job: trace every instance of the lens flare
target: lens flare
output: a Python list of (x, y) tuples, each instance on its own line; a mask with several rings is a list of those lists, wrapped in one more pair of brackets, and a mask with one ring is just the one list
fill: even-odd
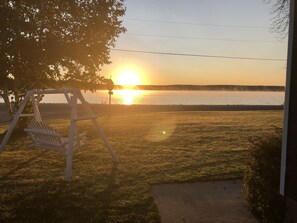
[(145, 138), (147, 141), (154, 142), (159, 142), (163, 141), (167, 139), (172, 135), (176, 128), (176, 120), (172, 118), (168, 119), (156, 122), (149, 132)]

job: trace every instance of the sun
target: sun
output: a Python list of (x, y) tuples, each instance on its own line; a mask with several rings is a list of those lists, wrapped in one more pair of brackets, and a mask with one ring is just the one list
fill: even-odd
[(139, 75), (134, 71), (130, 70), (126, 70), (122, 72), (121, 72), (118, 77), (116, 82), (118, 83), (116, 84), (127, 86), (132, 86), (139, 85), (140, 83)]

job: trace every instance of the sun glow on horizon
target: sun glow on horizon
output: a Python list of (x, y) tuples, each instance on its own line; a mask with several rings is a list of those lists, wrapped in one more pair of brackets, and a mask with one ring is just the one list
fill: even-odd
[(122, 72), (121, 72), (118, 77), (116, 83), (120, 85), (127, 86), (133, 86), (138, 85), (140, 84), (140, 80), (139, 76), (135, 71), (131, 70), (126, 70)]
[(147, 72), (143, 66), (137, 65), (137, 63), (130, 63), (117, 67), (119, 68), (115, 69), (113, 73), (116, 85), (120, 85), (123, 87), (122, 88), (116, 91), (120, 96), (122, 99), (122, 103), (126, 105), (131, 105), (136, 103), (139, 99), (143, 93), (143, 91), (141, 90), (137, 90), (137, 85), (139, 85), (143, 84), (147, 82), (146, 76)]

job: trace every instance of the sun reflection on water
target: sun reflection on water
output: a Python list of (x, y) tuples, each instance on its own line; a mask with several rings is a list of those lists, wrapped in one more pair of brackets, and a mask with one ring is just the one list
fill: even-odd
[(119, 90), (118, 93), (120, 95), (122, 104), (129, 105), (135, 104), (138, 100), (139, 102), (140, 97), (142, 94), (142, 90)]

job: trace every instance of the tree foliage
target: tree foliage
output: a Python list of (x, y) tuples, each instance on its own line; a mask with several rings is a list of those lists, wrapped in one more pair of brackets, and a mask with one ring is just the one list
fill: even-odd
[(85, 89), (94, 89), (94, 84), (98, 84), (102, 81), (102, 77), (99, 73), (103, 65), (110, 63), (110, 47), (114, 47), (116, 39), (120, 33), (125, 31), (121, 19), (125, 12), (123, 0), (48, 0), (44, 1), (24, 0), (1, 0), (0, 7), (0, 94), (6, 101), (11, 93), (15, 96), (16, 103), (18, 103), (21, 94), (33, 88), (57, 87), (57, 84), (71, 81), (71, 83), (78, 83)]

